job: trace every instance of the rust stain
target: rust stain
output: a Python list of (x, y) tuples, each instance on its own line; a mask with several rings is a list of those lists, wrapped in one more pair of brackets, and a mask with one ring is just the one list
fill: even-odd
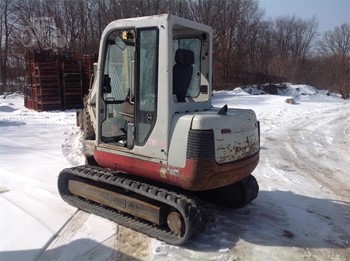
[(239, 142), (235, 142), (235, 144), (230, 144), (230, 143), (219, 146), (216, 150), (218, 152), (219, 156), (217, 156), (218, 163), (223, 163), (240, 159), (247, 157), (259, 151), (259, 142), (255, 139), (254, 135), (251, 135), (246, 137), (244, 144), (242, 144)]

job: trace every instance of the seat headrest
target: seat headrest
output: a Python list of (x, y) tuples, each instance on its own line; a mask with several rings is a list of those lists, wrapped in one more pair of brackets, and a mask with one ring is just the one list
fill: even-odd
[(194, 55), (193, 51), (184, 49), (179, 49), (176, 51), (175, 58), (175, 62), (178, 64), (193, 64), (194, 62)]

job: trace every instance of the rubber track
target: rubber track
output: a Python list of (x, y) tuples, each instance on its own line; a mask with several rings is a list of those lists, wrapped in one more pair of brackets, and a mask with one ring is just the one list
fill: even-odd
[(257, 198), (259, 191), (259, 186), (254, 176), (251, 175), (241, 181), (241, 183), (244, 189), (245, 193), (245, 199), (240, 207), (244, 207), (256, 198)]
[[(61, 197), (68, 203), (80, 209), (106, 218), (124, 226), (158, 239), (167, 243), (174, 245), (179, 245), (183, 244), (189, 239), (198, 233), (204, 230), (206, 219), (204, 212), (197, 201), (183, 194), (143, 182), (138, 179), (131, 176), (88, 165), (64, 169), (60, 172), (58, 180), (58, 187)], [(125, 189), (141, 195), (166, 204), (177, 209), (184, 219), (185, 225), (185, 231), (182, 236), (176, 235), (167, 228), (158, 226), (150, 222), (143, 220), (91, 201), (71, 194), (68, 190), (68, 181), (77, 177), (104, 183), (110, 185)]]

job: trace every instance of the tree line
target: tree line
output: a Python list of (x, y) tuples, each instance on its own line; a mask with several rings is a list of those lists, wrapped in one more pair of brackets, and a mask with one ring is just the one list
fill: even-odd
[(265, 19), (263, 10), (258, 6), (258, 0), (94, 0), (0, 0), (0, 93), (23, 87), (25, 76), (25, 53), (29, 48), (55, 49), (88, 54), (97, 53), (100, 37), (105, 26), (111, 21), (122, 18), (168, 13), (209, 25), (214, 28), (213, 49), (214, 89), (231, 89), (238, 86), (256, 84), (284, 82), (303, 83), (340, 93), (345, 98), (349, 98), (350, 90), (350, 24), (343, 24), (321, 34), (318, 33), (318, 23), (316, 18), (302, 19), (295, 16), (283, 16), (270, 20)]

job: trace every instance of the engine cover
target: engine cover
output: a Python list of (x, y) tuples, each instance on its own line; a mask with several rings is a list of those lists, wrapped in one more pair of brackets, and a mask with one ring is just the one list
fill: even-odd
[(255, 154), (260, 150), (259, 133), (259, 123), (256, 118), (254, 111), (250, 110), (234, 109), (230, 109), (226, 115), (222, 115), (211, 113), (198, 114), (193, 117), (191, 128), (193, 130), (213, 130), (214, 134), (215, 159), (217, 163), (221, 164), (239, 160), (246, 158)]

